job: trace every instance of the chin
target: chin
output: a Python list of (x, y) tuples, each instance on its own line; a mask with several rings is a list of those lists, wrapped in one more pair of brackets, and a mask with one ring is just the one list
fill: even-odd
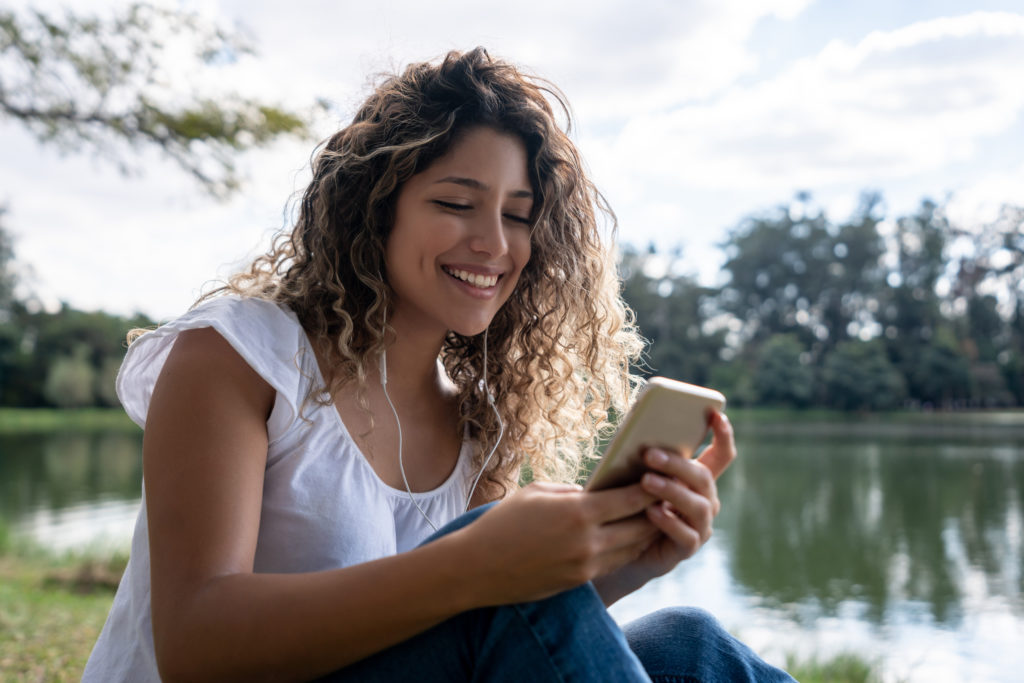
[(450, 331), (465, 337), (472, 337), (483, 333), (488, 328), (488, 324), (482, 324), (478, 325), (464, 325), (454, 326), (450, 328)]
[(493, 316), (485, 319), (456, 321), (452, 321), (453, 323), (449, 328), (450, 331), (462, 336), (471, 337), (481, 334), (487, 329), (493, 321)]

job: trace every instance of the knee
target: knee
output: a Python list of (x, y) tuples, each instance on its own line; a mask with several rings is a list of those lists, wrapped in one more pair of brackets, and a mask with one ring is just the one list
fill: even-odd
[(675, 648), (685, 643), (688, 650), (716, 647), (721, 641), (730, 639), (729, 635), (717, 620), (708, 612), (702, 609), (691, 607), (667, 607), (651, 613), (626, 625), (624, 631), (631, 645), (638, 654), (650, 650), (659, 651), (665, 648)]
[(676, 606), (660, 609), (648, 615), (645, 619), (648, 623), (648, 627), (661, 633), (671, 633), (684, 637), (702, 640), (725, 633), (724, 629), (715, 617), (701, 608)]
[(630, 646), (642, 662), (652, 678), (668, 677), (674, 680), (682, 679), (744, 681), (793, 681), (788, 675), (766, 663), (744, 644), (729, 634), (712, 615), (701, 609), (689, 607), (673, 607), (659, 610), (628, 624), (624, 630)]

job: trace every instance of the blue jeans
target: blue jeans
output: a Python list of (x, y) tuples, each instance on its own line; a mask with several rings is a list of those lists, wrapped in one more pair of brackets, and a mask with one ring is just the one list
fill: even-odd
[[(662, 609), (619, 628), (607, 611), (595, 589), (588, 583), (544, 600), (472, 610), (455, 616), (420, 634), (321, 679), (335, 683), (413, 681), (545, 682), (650, 681), (669, 683), (732, 683), (740, 681), (794, 681), (786, 673), (767, 664), (745, 645), (728, 634), (709, 613), (693, 608)], [(425, 543), (471, 523), (491, 506), (483, 506), (457, 518), (432, 536)]]

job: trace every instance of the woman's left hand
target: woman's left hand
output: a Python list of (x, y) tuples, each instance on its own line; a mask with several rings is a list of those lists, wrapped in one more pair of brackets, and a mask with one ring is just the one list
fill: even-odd
[(686, 458), (677, 453), (649, 448), (644, 454), (644, 460), (650, 471), (643, 476), (642, 485), (646, 491), (659, 499), (646, 508), (647, 519), (662, 533), (636, 560), (614, 572), (594, 580), (594, 584), (604, 601), (608, 605), (643, 585), (652, 578), (665, 574), (682, 561), (692, 556), (711, 537), (713, 520), (721, 509), (715, 481), (737, 455), (732, 427), (725, 415), (715, 411), (708, 422), (713, 435), (712, 444), (696, 459)]

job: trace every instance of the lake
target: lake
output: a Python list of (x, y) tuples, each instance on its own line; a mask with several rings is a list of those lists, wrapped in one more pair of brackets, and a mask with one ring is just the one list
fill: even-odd
[[(735, 421), (740, 457), (719, 482), (723, 506), (713, 538), (696, 557), (612, 607), (614, 617), (622, 622), (661, 606), (685, 603), (704, 607), (769, 660), (780, 664), (788, 652), (803, 656), (851, 651), (880, 660), (887, 681), (1019, 681), (1024, 673), (1024, 447), (1024, 412), (975, 415), (928, 415), (841, 419), (794, 415), (770, 420), (738, 413)], [(0, 526), (56, 550), (87, 547), (127, 549), (139, 496), (141, 435), (129, 433), (0, 434)]]

